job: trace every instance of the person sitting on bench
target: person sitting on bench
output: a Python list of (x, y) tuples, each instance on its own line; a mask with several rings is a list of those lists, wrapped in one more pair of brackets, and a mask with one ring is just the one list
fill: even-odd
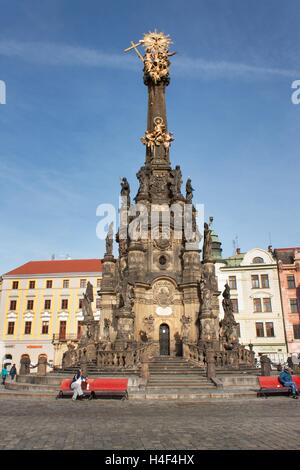
[(292, 391), (292, 397), (296, 399), (298, 399), (298, 397), (299, 393), (296, 385), (292, 378), (292, 376), (288, 367), (284, 367), (284, 369), (279, 375), (279, 380), (281, 384), (285, 387), (290, 387)]
[(78, 395), (79, 399), (80, 400), (82, 399), (84, 395), (82, 390), (81, 385), (83, 381), (86, 381), (86, 378), (83, 376), (82, 371), (80, 368), (74, 376), (71, 385), (71, 389), (74, 390), (74, 395), (73, 393), (72, 399), (74, 402), (77, 398)]

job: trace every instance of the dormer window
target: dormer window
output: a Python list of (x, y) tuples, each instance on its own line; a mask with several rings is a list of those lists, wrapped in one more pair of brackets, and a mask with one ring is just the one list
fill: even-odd
[(252, 263), (255, 264), (260, 264), (264, 263), (264, 262), (263, 258), (259, 257), (254, 257)]

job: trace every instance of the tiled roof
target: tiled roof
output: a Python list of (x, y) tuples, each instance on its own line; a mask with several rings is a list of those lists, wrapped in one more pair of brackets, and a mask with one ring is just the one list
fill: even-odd
[(82, 273), (89, 272), (102, 272), (102, 264), (100, 259), (82, 259), (78, 260), (62, 260), (40, 261), (31, 261), (24, 264), (13, 270), (6, 273), (5, 275), (21, 275), (38, 274), (36, 275), (45, 274), (70, 273), (74, 273), (78, 272)]

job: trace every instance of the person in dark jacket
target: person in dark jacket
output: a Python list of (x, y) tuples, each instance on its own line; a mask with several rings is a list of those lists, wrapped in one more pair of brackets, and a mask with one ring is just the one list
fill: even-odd
[(12, 382), (13, 381), (14, 381), (15, 376), (16, 378), (17, 372), (15, 364), (13, 364), (9, 372), (9, 374)]
[(282, 385), (286, 387), (290, 387), (292, 391), (292, 397), (296, 399), (298, 399), (298, 397), (299, 393), (296, 385), (292, 378), (292, 376), (288, 367), (285, 367), (283, 371), (279, 374), (279, 380)]

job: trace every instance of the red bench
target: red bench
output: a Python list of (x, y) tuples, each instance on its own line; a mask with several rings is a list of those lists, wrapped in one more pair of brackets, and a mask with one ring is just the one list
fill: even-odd
[[(64, 379), (61, 383), (59, 392), (56, 398), (70, 397), (72, 396), (74, 392), (71, 388), (72, 379)], [(87, 379), (87, 382), (82, 382), (82, 389), (85, 396), (91, 396), (91, 390), (94, 379)]]
[[(89, 397), (89, 399), (95, 398), (99, 396), (104, 396), (108, 397), (113, 396), (119, 396), (123, 399), (128, 399), (128, 379), (118, 378), (106, 378), (98, 378), (92, 379), (88, 378), (87, 381), (82, 383), (82, 388), (84, 395)], [(59, 392), (56, 398), (71, 397), (74, 393), (71, 387), (72, 379), (64, 379), (61, 384)]]
[(95, 378), (91, 390), (91, 398), (95, 398), (99, 396), (119, 396), (123, 399), (128, 399), (128, 379), (120, 378), (106, 378)]
[[(260, 388), (259, 392), (258, 390), (258, 395), (261, 396), (261, 395), (267, 398), (267, 395), (274, 394), (286, 394), (291, 392), (291, 388), (289, 387), (285, 387), (280, 383), (279, 378), (278, 376), (261, 376), (259, 377), (258, 377)], [(293, 380), (295, 383), (298, 389), (300, 389), (300, 376), (292, 376)]]

